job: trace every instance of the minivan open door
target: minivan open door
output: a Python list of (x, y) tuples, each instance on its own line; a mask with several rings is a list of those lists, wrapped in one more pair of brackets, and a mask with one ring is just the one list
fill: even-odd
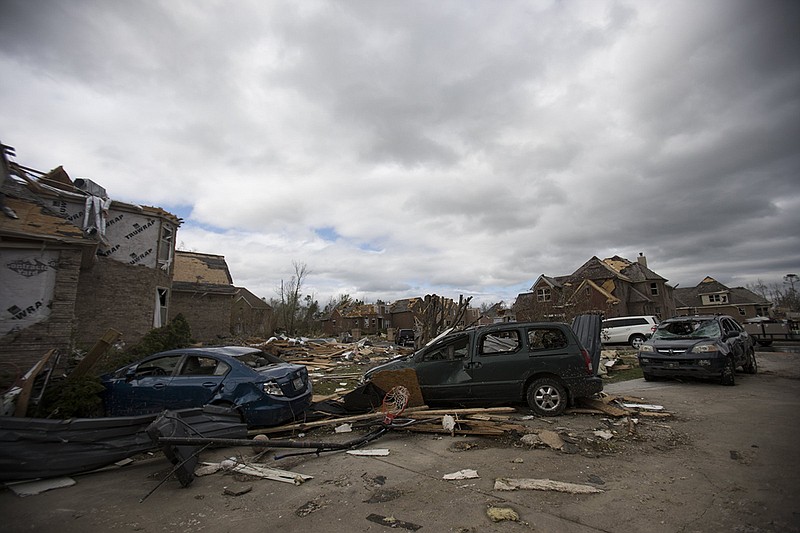
[(571, 326), (583, 347), (588, 351), (591, 362), (594, 375), (598, 374), (601, 351), (601, 327), (603, 315), (598, 313), (592, 313), (579, 315), (574, 318)]

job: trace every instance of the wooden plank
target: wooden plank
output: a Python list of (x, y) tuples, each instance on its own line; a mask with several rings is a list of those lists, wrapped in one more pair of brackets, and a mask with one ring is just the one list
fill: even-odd
[(32, 391), (36, 378), (55, 353), (57, 349), (51, 349), (36, 363), (25, 378), (21, 386), (21, 391), (17, 397), (14, 415), (16, 417), (23, 417), (26, 415)]
[(580, 402), (581, 406), (600, 411), (608, 415), (616, 417), (620, 417), (630, 415), (631, 411), (623, 409), (607, 404), (601, 400), (597, 400), (584, 398)]
[[(347, 417), (337, 417), (318, 421), (279, 426), (275, 427), (249, 430), (248, 435), (266, 434), (296, 431), (304, 431), (310, 429), (349, 422), (372, 420), (382, 420), (383, 414), (378, 412), (364, 414)], [(490, 413), (504, 413), (515, 412), (515, 408), (509, 407), (477, 408), (467, 408), (432, 410), (425, 406), (409, 408), (401, 415), (404, 418), (413, 418), (417, 413), (420, 417), (429, 418), (448, 414), (452, 415), (465, 414)]]
[(68, 377), (70, 379), (81, 377), (87, 374), (96, 363), (119, 338), (122, 333), (110, 327), (103, 336), (90, 350), (71, 373)]
[(521, 490), (530, 490), (551, 491), (564, 492), (572, 494), (584, 494), (601, 493), (604, 491), (593, 486), (587, 485), (563, 482), (546, 479), (536, 479), (524, 478), (520, 479), (498, 478), (495, 482), (494, 490), (508, 491)]

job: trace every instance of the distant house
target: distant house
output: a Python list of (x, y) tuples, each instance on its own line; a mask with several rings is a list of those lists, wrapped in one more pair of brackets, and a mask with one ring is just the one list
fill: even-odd
[(517, 319), (521, 321), (550, 320), (565, 320), (584, 312), (601, 312), (606, 317), (638, 315), (654, 315), (664, 318), (674, 315), (675, 309), (673, 289), (664, 278), (648, 268), (646, 258), (641, 254), (635, 262), (616, 256), (602, 260), (594, 256), (571, 274), (553, 277), (541, 274), (528, 292), (519, 294), (512, 308)]
[(0, 216), (0, 352), (3, 360), (27, 367), (53, 347), (67, 352), (76, 347), (88, 349), (111, 328), (120, 332), (125, 343), (135, 343), (149, 330), (164, 323), (169, 305), (175, 234), (182, 220), (159, 208), (134, 205), (110, 199), (102, 187), (87, 179), (71, 180), (61, 166), (45, 174), (3, 159), (8, 175), (2, 184), (6, 202), (18, 215), (17, 219)]
[(176, 250), (174, 272), (172, 284), (172, 304), (170, 308), (170, 319), (181, 313), (190, 325), (193, 338), (200, 342), (212, 344), (231, 336), (231, 322), (233, 302), (236, 291), (224, 256)]
[(416, 325), (415, 317), (418, 317), (421, 308), (424, 303), (423, 299), (418, 297), (401, 299), (394, 302), (390, 308), (391, 320), (392, 326), (396, 329), (414, 329)]
[(233, 334), (237, 336), (256, 336), (265, 337), (272, 334), (274, 327), (274, 315), (273, 308), (263, 300), (245, 288), (236, 287), (232, 305), (230, 327)]
[[(504, 302), (499, 302), (491, 306), (482, 313), (481, 312), (475, 324), (482, 325), (487, 325), (499, 323), (516, 321), (516, 318), (512, 309), (506, 308)], [(472, 323), (468, 319), (467, 323)]]
[[(402, 329), (417, 329), (423, 319), (429, 296), (424, 299), (417, 297), (398, 300), (391, 304), (382, 303), (372, 304), (353, 304), (341, 305), (331, 311), (329, 315), (322, 320), (323, 331), (328, 335), (339, 335), (343, 333), (353, 333), (356, 329), (360, 335), (374, 335), (388, 332), (391, 327), (395, 331)], [(479, 310), (470, 308), (457, 326), (473, 325), (479, 321)], [(444, 318), (445, 326), (452, 326), (455, 318), (454, 314), (457, 304), (452, 299), (443, 298), (439, 300), (441, 304), (447, 306), (452, 315), (450, 319)]]
[(764, 298), (743, 287), (729, 288), (711, 277), (707, 277), (694, 287), (674, 289), (674, 294), (677, 314), (682, 315), (709, 314), (724, 314), (732, 316), (740, 321), (757, 316), (769, 316), (770, 302)]

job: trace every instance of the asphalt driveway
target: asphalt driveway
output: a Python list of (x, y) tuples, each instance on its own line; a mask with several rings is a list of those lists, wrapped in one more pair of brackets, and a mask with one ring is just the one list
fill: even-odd
[[(495, 531), (604, 532), (800, 532), (800, 473), (797, 432), (800, 427), (800, 353), (774, 351), (758, 353), (761, 370), (757, 375), (738, 374), (736, 387), (723, 387), (715, 383), (637, 380), (609, 385), (606, 392), (664, 406), (673, 416), (666, 418), (639, 418), (636, 423), (600, 415), (572, 414), (550, 419), (523, 419), (530, 412), (521, 406), (512, 417), (532, 431), (554, 431), (573, 446), (560, 450), (523, 444), (517, 435), (498, 438), (442, 436), (391, 432), (368, 447), (389, 449), (388, 457), (359, 457), (338, 453), (266, 460), (269, 465), (314, 477), (299, 486), (220, 473), (197, 478), (188, 489), (169, 479), (143, 502), (139, 503), (172, 468), (160, 454), (119, 469), (74, 477), (76, 485), (23, 498), (6, 489), (0, 492), (3, 531), (76, 532), (97, 531), (332, 532), (407, 530), (472, 532)], [(523, 490), (507, 492), (494, 489), (497, 478), (543, 478), (595, 487), (603, 492), (588, 494)], [(231, 448), (202, 455), (204, 460), (218, 460), (228, 456), (254, 455), (252, 449)], [(511, 509), (518, 519), (493, 522), (486, 511), (494, 508)], [(474, 468), (479, 478), (447, 481), (443, 475)]]

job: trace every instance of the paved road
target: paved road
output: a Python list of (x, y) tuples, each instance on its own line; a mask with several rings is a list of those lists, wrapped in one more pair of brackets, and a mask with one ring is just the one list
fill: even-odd
[[(171, 468), (159, 455), (122, 469), (79, 476), (74, 486), (20, 499), (8, 490), (0, 492), (1, 531), (75, 532), (100, 531), (316, 532), (412, 530), (419, 525), (423, 532), (545, 531), (552, 532), (800, 532), (800, 469), (798, 460), (800, 409), (800, 353), (772, 351), (758, 353), (762, 371), (757, 375), (740, 375), (734, 388), (711, 383), (666, 381), (653, 383), (637, 380), (607, 386), (607, 392), (665, 406), (674, 415), (670, 418), (640, 418), (638, 424), (598, 415), (566, 415), (556, 419), (520, 420), (534, 431), (553, 430), (575, 445), (562, 451), (522, 445), (517, 438), (492, 439), (391, 433), (369, 447), (390, 449), (389, 457), (355, 457), (341, 453), (274, 461), (275, 466), (315, 477), (299, 487), (266, 480), (239, 479), (221, 474), (198, 478), (185, 490), (170, 480), (142, 503), (138, 503)], [(497, 478), (542, 478), (589, 485), (604, 491), (595, 495), (532, 491), (501, 492), (493, 489)], [(493, 523), (487, 515), (489, 507), (510, 508), (520, 516), (518, 521)], [(467, 468), (478, 470), (479, 479), (445, 481), (441, 476)], [(252, 453), (250, 449), (226, 449), (202, 457), (207, 460)], [(252, 488), (241, 496), (224, 495), (225, 488)], [(394, 529), (374, 522), (382, 516), (396, 520)], [(611, 431), (614, 437), (606, 441), (594, 432)], [(518, 418), (528, 413), (520, 408)]]

